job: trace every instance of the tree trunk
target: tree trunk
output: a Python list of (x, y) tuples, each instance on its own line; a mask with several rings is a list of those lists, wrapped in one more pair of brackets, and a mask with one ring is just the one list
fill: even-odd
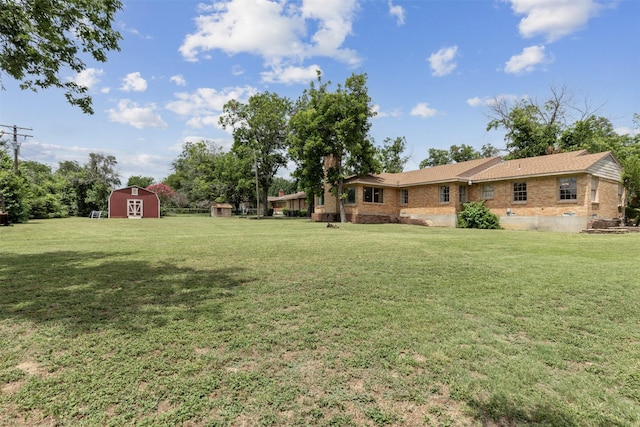
[(340, 216), (340, 222), (342, 223), (346, 223), (346, 215), (344, 205), (344, 200), (342, 196), (343, 192), (343, 179), (341, 178), (338, 182), (338, 186), (337, 193)]
[(263, 188), (262, 191), (261, 197), (261, 201), (263, 209), (263, 217), (267, 217), (269, 212), (268, 199), (268, 188)]

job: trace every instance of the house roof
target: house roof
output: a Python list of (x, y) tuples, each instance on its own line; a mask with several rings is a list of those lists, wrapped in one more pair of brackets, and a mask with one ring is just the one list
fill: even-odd
[(400, 187), (443, 182), (462, 181), (466, 181), (477, 172), (500, 162), (500, 157), (492, 157), (451, 164), (436, 166), (412, 171), (397, 173), (384, 173), (377, 175), (370, 175), (363, 177), (353, 177), (348, 180), (349, 183), (359, 183), (386, 186)]
[(478, 173), (472, 177), (473, 182), (523, 178), (536, 176), (563, 175), (584, 172), (589, 172), (592, 167), (605, 158), (610, 157), (617, 165), (617, 162), (610, 152), (603, 152), (594, 154), (590, 154), (585, 150), (513, 160), (504, 160), (493, 166)]
[(296, 199), (306, 199), (306, 193), (303, 191), (295, 193), (281, 196), (272, 196), (268, 197), (268, 201), (270, 202), (279, 201), (291, 200)]
[(619, 164), (611, 152), (606, 152), (590, 154), (585, 150), (512, 160), (504, 160), (500, 157), (494, 157), (432, 167), (413, 171), (398, 173), (385, 173), (360, 177), (353, 177), (347, 180), (346, 183), (353, 183), (392, 187), (402, 187), (449, 182), (478, 182), (521, 178), (537, 176), (558, 175), (586, 172), (593, 172), (601, 162), (606, 161), (612, 162), (619, 169)]

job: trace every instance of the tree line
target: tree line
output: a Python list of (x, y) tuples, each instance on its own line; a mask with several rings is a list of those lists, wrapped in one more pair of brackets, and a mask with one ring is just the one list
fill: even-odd
[[(263, 216), (268, 214), (267, 196), (277, 196), (279, 189), (289, 193), (305, 191), (310, 201), (323, 193), (326, 183), (339, 200), (341, 219), (344, 220), (344, 180), (350, 176), (386, 172), (401, 173), (410, 157), (404, 154), (407, 143), (404, 137), (386, 138), (379, 147), (370, 134), (373, 111), (366, 84), (367, 74), (353, 74), (334, 89), (319, 75), (295, 102), (271, 92), (256, 93), (245, 103), (233, 99), (225, 104), (219, 124), (233, 134), (233, 144), (228, 152), (211, 141), (186, 142), (179, 156), (172, 163), (172, 173), (157, 184), (152, 177), (132, 176), (126, 184), (150, 189), (160, 195), (162, 207), (207, 207), (213, 202), (228, 202), (238, 210), (243, 203), (260, 204)], [(568, 112), (576, 110), (565, 93), (552, 88), (550, 99), (541, 104), (527, 98), (509, 105), (503, 101), (497, 101), (489, 107), (487, 130), (503, 129), (505, 137), (505, 158), (530, 157), (583, 149), (593, 152), (612, 151), (623, 166), (623, 181), (628, 191), (628, 218), (640, 217), (640, 135), (618, 135), (609, 119), (584, 112), (575, 120)], [(92, 152), (84, 165), (71, 161), (61, 162), (57, 170), (33, 161), (21, 162), (18, 175), (14, 175), (7, 150), (0, 150), (0, 194), (13, 223), (29, 219), (87, 215), (94, 210), (106, 210), (108, 196), (113, 189), (121, 184), (114, 157)], [(429, 148), (420, 168), (429, 167), (500, 155), (500, 150), (488, 143), (479, 150), (463, 143), (446, 149)], [(289, 179), (278, 177), (278, 172), (291, 164), (296, 165)], [(635, 121), (640, 127), (640, 115), (635, 114)]]

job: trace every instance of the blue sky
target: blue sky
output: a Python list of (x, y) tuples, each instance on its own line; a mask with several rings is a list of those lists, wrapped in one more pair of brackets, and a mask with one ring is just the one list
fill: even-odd
[[(185, 141), (212, 140), (228, 151), (233, 137), (216, 125), (224, 103), (231, 99), (246, 101), (250, 95), (267, 90), (296, 100), (320, 68), (324, 80), (342, 84), (351, 73), (367, 73), (370, 98), (377, 115), (373, 120), (372, 134), (379, 145), (387, 137), (405, 136), (411, 158), (405, 170), (415, 169), (431, 148), (447, 149), (452, 145), (467, 144), (479, 149), (485, 143), (504, 148), (503, 133), (486, 131), (488, 104), (496, 99), (514, 100), (526, 97), (541, 101), (548, 99), (552, 87), (566, 88), (580, 106), (586, 103), (591, 110), (610, 119), (619, 133), (635, 132), (632, 113), (640, 113), (640, 0), (575, 0), (304, 0), (300, 1), (238, 0), (199, 2), (184, 0), (124, 0), (124, 8), (114, 23), (123, 36), (120, 52), (112, 52), (107, 63), (87, 62), (87, 70), (78, 76), (67, 72), (64, 77), (89, 86), (96, 114), (90, 116), (67, 104), (61, 91), (51, 90), (35, 93), (19, 90), (17, 83), (2, 75), (5, 90), (0, 92), (0, 124), (32, 128), (31, 138), (21, 139), (20, 159), (38, 161), (56, 167), (61, 160), (76, 160), (85, 164), (91, 151), (115, 156), (124, 184), (130, 175), (152, 176), (158, 181), (171, 173), (171, 162), (178, 156)], [(284, 169), (279, 175), (289, 177)]]

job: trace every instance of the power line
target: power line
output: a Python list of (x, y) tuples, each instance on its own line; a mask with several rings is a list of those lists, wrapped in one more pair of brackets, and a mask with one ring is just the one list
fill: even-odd
[[(18, 157), (20, 146), (21, 145), (18, 141), (18, 136), (25, 138), (34, 136), (29, 134), (18, 133), (18, 130), (25, 130), (32, 131), (32, 128), (19, 127), (16, 125), (4, 125), (0, 124), (0, 128), (1, 127), (12, 129), (13, 133), (13, 137), (12, 146), (14, 153), (14, 172), (17, 176), (18, 172)], [(4, 135), (5, 132), (2, 130), (0, 130), (0, 136)]]

